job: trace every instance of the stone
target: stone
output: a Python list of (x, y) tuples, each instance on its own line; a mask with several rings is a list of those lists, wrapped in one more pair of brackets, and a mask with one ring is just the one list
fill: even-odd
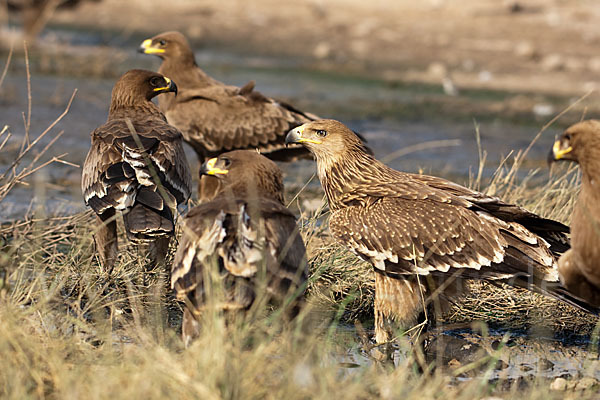
[(314, 48), (313, 53), (314, 57), (318, 59), (323, 59), (328, 57), (331, 53), (331, 46), (326, 42), (321, 42), (317, 44), (318, 45)]
[(541, 370), (548, 370), (553, 368), (554, 367), (554, 363), (551, 361), (545, 358), (541, 358), (538, 362), (538, 368)]
[(517, 43), (514, 49), (515, 55), (525, 58), (534, 58), (536, 55), (535, 49), (532, 43), (528, 41), (522, 41), (518, 43)]
[(447, 76), (448, 72), (448, 70), (445, 64), (440, 62), (433, 62), (428, 66), (427, 73), (432, 77), (442, 79)]
[(564, 378), (559, 378), (561, 377), (557, 378), (551, 383), (550, 388), (551, 390), (556, 391), (565, 391), (567, 388), (567, 380)]
[(546, 71), (556, 71), (560, 70), (564, 67), (565, 63), (564, 58), (559, 54), (553, 53), (555, 54), (550, 54), (544, 57), (541, 61), (541, 68)]
[(462, 365), (460, 361), (459, 361), (455, 358), (454, 358), (448, 362), (448, 366), (453, 368), (457, 368), (461, 366)]

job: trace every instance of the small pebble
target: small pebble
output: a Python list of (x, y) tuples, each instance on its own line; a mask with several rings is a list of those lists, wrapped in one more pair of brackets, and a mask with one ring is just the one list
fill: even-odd
[(439, 78), (441, 79), (447, 76), (448, 72), (448, 70), (445, 64), (440, 62), (433, 62), (428, 66), (427, 73), (432, 77)]
[(541, 60), (541, 66), (543, 70), (548, 71), (557, 71), (562, 69), (565, 65), (565, 61), (563, 57), (559, 54), (549, 54)]
[(482, 70), (478, 75), (478, 77), (479, 81), (484, 82), (488, 82), (492, 80), (493, 78), (493, 76), (491, 72), (486, 70)]
[(318, 59), (323, 59), (328, 57), (331, 53), (331, 46), (326, 42), (321, 42), (314, 48), (313, 53), (314, 57)]
[(454, 358), (448, 362), (448, 366), (452, 367), (453, 368), (457, 368), (461, 366), (462, 365), (461, 362)]
[(545, 358), (541, 358), (538, 362), (538, 368), (542, 370), (548, 370), (553, 368), (554, 367), (554, 363)]
[(556, 391), (565, 391), (567, 388), (567, 380), (563, 378), (557, 378), (550, 384), (550, 389)]
[(535, 49), (532, 43), (527, 41), (520, 41), (515, 47), (514, 51), (516, 55), (525, 58), (533, 58), (536, 54)]
[(519, 367), (520, 370), (526, 372), (530, 371), (534, 369), (532, 366), (525, 364), (521, 364)]
[(537, 116), (543, 117), (547, 117), (553, 114), (555, 111), (553, 105), (541, 103), (539, 104), (534, 105), (533, 109), (533, 113)]

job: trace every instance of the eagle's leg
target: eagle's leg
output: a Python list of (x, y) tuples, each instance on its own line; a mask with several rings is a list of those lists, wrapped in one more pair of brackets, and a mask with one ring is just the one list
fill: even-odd
[(395, 276), (376, 271), (375, 288), (376, 292), (375, 301), (375, 338), (377, 343), (383, 345), (378, 347), (378, 352), (373, 356), (383, 361), (392, 361), (394, 349), (390, 342), (395, 342), (399, 344), (403, 341), (408, 344), (406, 357), (413, 360), (415, 369), (422, 372), (429, 370), (429, 363), (431, 350), (428, 345), (431, 338), (430, 330), (436, 323), (448, 306), (448, 300), (456, 297), (464, 293), (463, 282), (459, 280), (454, 284), (455, 278), (450, 282), (444, 279), (439, 279), (429, 276)]
[(94, 236), (94, 240), (97, 251), (99, 255), (101, 265), (104, 271), (110, 275), (118, 257), (117, 226), (114, 209), (110, 209), (101, 214), (96, 216), (98, 224), (98, 228)]
[(166, 263), (166, 259), (169, 249), (171, 238), (170, 234), (169, 236), (159, 236), (151, 242), (141, 242), (136, 245), (137, 252), (140, 259), (144, 260), (143, 265), (144, 272), (142, 275), (142, 283), (145, 287), (152, 281), (150, 277), (156, 274), (163, 274), (166, 272), (171, 273), (167, 270)]
[(391, 276), (379, 271), (375, 271), (375, 301), (374, 305), (375, 313), (375, 335), (377, 343), (384, 343), (393, 339), (393, 333), (399, 328), (405, 328), (415, 326), (419, 315), (424, 309), (423, 299), (427, 296), (421, 290), (422, 286), (420, 286), (418, 281), (412, 277), (399, 277)]
[[(398, 345), (408, 340), (409, 347), (404, 348), (411, 354), (415, 349), (419, 358), (423, 352), (417, 350), (424, 324), (417, 324), (424, 313), (422, 312), (424, 308), (423, 301), (427, 296), (420, 291), (423, 287), (415, 277), (391, 275), (375, 270), (375, 300), (374, 304), (375, 320), (375, 340), (378, 345), (371, 353), (373, 357), (383, 362), (393, 362), (396, 349), (394, 343)], [(405, 334), (400, 334), (406, 329)]]
[(149, 258), (153, 268), (164, 265), (169, 250), (169, 246), (171, 241), (171, 237), (172, 236), (168, 235), (157, 237), (154, 241), (150, 243), (149, 250)]

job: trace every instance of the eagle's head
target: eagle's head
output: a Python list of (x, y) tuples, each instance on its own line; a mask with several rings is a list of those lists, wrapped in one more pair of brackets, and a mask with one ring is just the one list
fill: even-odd
[(155, 55), (163, 59), (167, 59), (180, 60), (191, 56), (193, 60), (193, 53), (189, 44), (184, 35), (179, 32), (172, 31), (170, 32), (165, 32), (143, 41), (138, 50), (141, 53)]
[(283, 204), (283, 180), (281, 171), (275, 163), (256, 151), (250, 150), (236, 150), (224, 153), (203, 163), (200, 170), (200, 178), (204, 181), (203, 185), (207, 191), (217, 194), (227, 190), (238, 196), (267, 197), (276, 200)]
[(598, 162), (598, 153), (600, 150), (600, 121), (596, 120), (586, 120), (573, 125), (566, 129), (562, 135), (555, 142), (552, 149), (549, 154), (548, 161), (552, 162), (564, 160), (577, 162), (584, 167), (587, 162)]
[(111, 112), (119, 109), (143, 105), (159, 94), (163, 93), (172, 92), (177, 93), (177, 86), (172, 80), (159, 73), (146, 70), (135, 69), (127, 72), (120, 77), (113, 87), (111, 103)]
[(330, 162), (339, 160), (349, 152), (354, 151), (365, 151), (362, 142), (356, 134), (350, 129), (340, 122), (333, 120), (318, 120), (304, 124), (293, 129), (288, 133), (285, 140), (286, 144), (295, 143), (302, 144), (314, 155), (318, 162), (326, 161)]

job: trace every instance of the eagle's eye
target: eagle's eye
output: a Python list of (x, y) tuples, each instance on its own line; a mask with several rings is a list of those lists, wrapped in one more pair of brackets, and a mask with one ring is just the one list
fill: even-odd
[(166, 40), (162, 39), (159, 41), (160, 46), (161, 45), (162, 46), (166, 45)]
[(163, 79), (160, 77), (154, 76), (156, 77), (152, 77), (149, 82), (152, 87), (159, 87), (163, 86)]
[(328, 134), (326, 130), (317, 130), (316, 133), (316, 135), (320, 137), (324, 137)]
[(567, 141), (571, 141), (572, 137), (570, 133), (566, 133), (564, 136), (564, 139)]
[(223, 163), (225, 168), (228, 168), (231, 164), (231, 160), (227, 158), (222, 158)]

